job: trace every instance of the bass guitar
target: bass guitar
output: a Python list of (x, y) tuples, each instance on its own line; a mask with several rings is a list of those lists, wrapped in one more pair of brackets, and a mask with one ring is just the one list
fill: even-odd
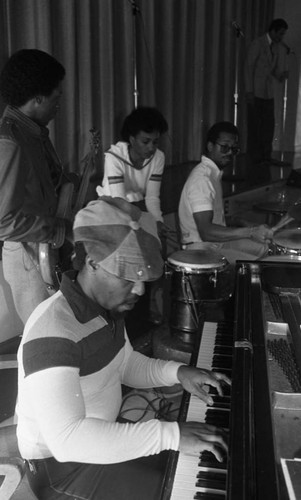
[[(91, 130), (90, 151), (83, 160), (84, 164), (83, 173), (78, 188), (76, 192), (76, 184), (74, 174), (69, 175), (70, 181), (65, 183), (61, 186), (56, 215), (57, 217), (68, 220), (72, 223), (76, 214), (84, 205), (91, 177), (95, 169), (95, 160), (98, 154), (100, 145), (100, 135), (98, 131), (93, 128)], [(59, 288), (62, 273), (69, 268), (71, 268), (71, 258), (73, 247), (71, 242), (65, 241), (65, 230), (62, 231), (55, 243), (39, 243), (38, 254), (38, 263), (40, 272), (50, 294), (55, 293)]]

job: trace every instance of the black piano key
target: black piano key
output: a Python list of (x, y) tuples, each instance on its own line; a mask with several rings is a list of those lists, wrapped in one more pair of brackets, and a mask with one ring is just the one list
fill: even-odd
[(216, 334), (216, 338), (224, 340), (225, 343), (227, 343), (232, 339), (233, 341), (233, 333), (231, 334), (227, 334), (229, 333), (224, 332), (217, 328)]
[(223, 350), (219, 348), (214, 351), (213, 352), (213, 358), (219, 357), (220, 356), (221, 358), (228, 359), (232, 361), (233, 357), (233, 355), (231, 354), (227, 354), (227, 352), (223, 352)]
[(223, 338), (222, 336), (218, 336), (218, 334), (215, 339), (215, 346), (222, 346), (233, 347), (233, 338)]
[(196, 488), (201, 488), (214, 491), (215, 490), (219, 491), (226, 490), (226, 487), (221, 484), (219, 486), (218, 482), (216, 485), (210, 481), (206, 482), (207, 481), (197, 481), (196, 485)]
[(215, 372), (219, 372), (225, 375), (230, 379), (232, 378), (232, 369), (223, 368), (219, 369), (215, 367), (212, 366), (211, 371)]
[(222, 416), (226, 415), (229, 416), (230, 411), (227, 409), (223, 409), (218, 407), (216, 408), (209, 406), (207, 408), (206, 415), (207, 417), (210, 415), (218, 417), (218, 416)]
[(230, 416), (230, 412), (226, 410), (225, 410), (208, 409), (206, 413), (205, 420), (207, 424), (213, 425), (229, 429)]
[(212, 367), (216, 367), (218, 369), (222, 369), (222, 368), (230, 370), (232, 370), (232, 358), (220, 356), (221, 355), (217, 355), (213, 357), (212, 363)]
[(212, 400), (213, 398), (214, 405), (218, 405), (220, 404), (222, 408), (223, 406), (224, 405), (229, 405), (230, 407), (231, 398), (228, 396), (223, 395), (221, 396), (217, 394), (216, 395), (212, 395)]
[(198, 492), (194, 495), (193, 499), (196, 500), (222, 500), (224, 497), (225, 499), (226, 492), (225, 495), (215, 493), (205, 492)]
[(227, 468), (224, 462), (218, 462), (215, 464), (211, 463), (213, 462), (209, 462), (203, 461), (205, 462), (201, 462), (201, 466), (208, 468), (218, 469), (224, 471), (226, 471)]
[(226, 470), (227, 468), (227, 457), (225, 454), (223, 462), (218, 461), (213, 453), (208, 451), (205, 451), (201, 453), (199, 464), (198, 462), (199, 467), (206, 467), (215, 469)]
[[(232, 358), (233, 354), (233, 348), (229, 346), (225, 346), (218, 344), (216, 345), (215, 346), (213, 352), (215, 354), (219, 354), (224, 356), (228, 356)], [(233, 344), (233, 341), (232, 342)]]
[(225, 402), (219, 402), (221, 401), (215, 402), (214, 400), (213, 405), (210, 406), (210, 408), (219, 408), (221, 409), (230, 411), (230, 403), (229, 401)]
[[(223, 396), (226, 397), (231, 397), (231, 386), (230, 386), (227, 384), (223, 384), (222, 386)], [(217, 396), (218, 394), (217, 390), (214, 387), (210, 386), (209, 390), (209, 394), (212, 396)]]
[(203, 479), (205, 480), (197, 480), (196, 485), (196, 487), (201, 488), (206, 488), (212, 490), (226, 490), (226, 486), (225, 481), (223, 482), (214, 481)]
[(203, 479), (207, 479), (211, 481), (223, 482), (225, 485), (226, 478), (226, 474), (218, 471), (201, 471), (197, 473), (197, 478), (201, 480)]
[(216, 332), (216, 336), (223, 338), (227, 341), (231, 338), (233, 338), (233, 332), (231, 335), (230, 333), (219, 328), (217, 328)]
[(225, 429), (229, 429), (229, 417), (225, 416), (218, 416), (220, 417), (212, 416), (208, 416), (206, 419), (206, 423), (209, 425), (213, 425), (219, 427), (221, 427)]
[(231, 334), (231, 331), (233, 331), (233, 322), (231, 321), (227, 322), (221, 321), (223, 322), (218, 322), (217, 327), (217, 331), (222, 332), (224, 332), (225, 335)]
[(199, 472), (197, 475), (196, 487), (219, 490), (225, 490), (226, 488), (226, 474), (221, 473), (203, 472)]

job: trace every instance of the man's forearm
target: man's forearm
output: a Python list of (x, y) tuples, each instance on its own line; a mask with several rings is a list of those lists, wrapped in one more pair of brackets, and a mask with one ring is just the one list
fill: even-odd
[(252, 237), (251, 230), (253, 229), (250, 227), (230, 227), (224, 226), (213, 224), (207, 228), (200, 228), (199, 233), (203, 241), (218, 242), (224, 242), (233, 240), (237, 240), (245, 238), (249, 238)]

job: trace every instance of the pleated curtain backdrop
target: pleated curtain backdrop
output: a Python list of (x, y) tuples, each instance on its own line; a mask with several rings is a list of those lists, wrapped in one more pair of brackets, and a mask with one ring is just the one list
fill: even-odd
[[(89, 149), (89, 129), (93, 126), (100, 131), (102, 150), (119, 139), (119, 129), (124, 118), (133, 108), (137, 97), (139, 105), (157, 106), (169, 122), (169, 131), (162, 141), (161, 148), (165, 151), (168, 164), (200, 159), (207, 128), (219, 120), (234, 120), (236, 111), (243, 144), (246, 127), (243, 81), (243, 64), (247, 42), (264, 32), (273, 17), (274, 0), (25, 0), (0, 0), (1, 9), (0, 30), (0, 64), (1, 68), (11, 53), (22, 48), (36, 48), (49, 52), (63, 64), (66, 70), (61, 107), (55, 119), (50, 126), (51, 136), (64, 163), (71, 171), (81, 171), (80, 161)], [(238, 36), (234, 21), (241, 27), (242, 35)]]

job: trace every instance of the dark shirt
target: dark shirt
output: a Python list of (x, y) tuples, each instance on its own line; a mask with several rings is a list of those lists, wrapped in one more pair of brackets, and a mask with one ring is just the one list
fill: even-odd
[(62, 173), (61, 165), (49, 138), (49, 132), (47, 128), (38, 125), (16, 108), (8, 106), (5, 111), (0, 123), (0, 240), (36, 242), (47, 242), (52, 239), (56, 224), (55, 217), (58, 200), (56, 189), (59, 184)]

